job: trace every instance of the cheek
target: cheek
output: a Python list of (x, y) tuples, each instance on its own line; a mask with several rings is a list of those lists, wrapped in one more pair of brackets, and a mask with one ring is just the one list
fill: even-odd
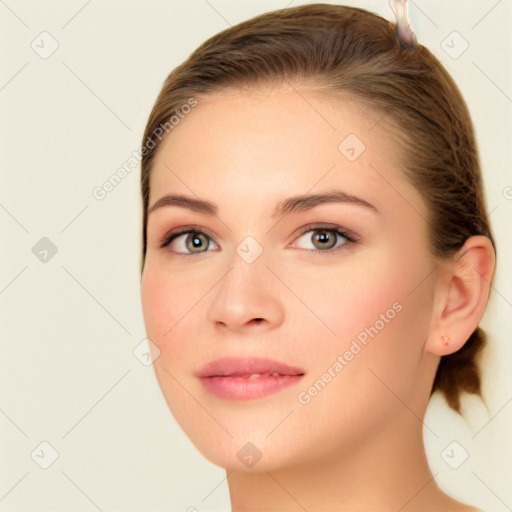
[[(193, 347), (197, 347), (197, 340), (202, 340), (206, 321), (205, 305), (208, 301), (208, 293), (215, 283), (212, 278), (204, 273), (180, 270), (175, 267), (171, 269), (168, 263), (149, 258), (141, 279), (141, 303), (147, 337), (157, 346), (160, 352), (159, 357), (156, 362), (156, 366), (162, 366), (183, 378), (194, 362), (190, 360), (197, 356)], [(172, 381), (167, 384), (172, 388)]]
[(191, 335), (190, 312), (194, 301), (190, 287), (185, 287), (179, 278), (173, 277), (166, 268), (151, 261), (145, 266), (141, 281), (141, 301), (145, 327), (147, 337), (158, 347), (159, 353), (153, 364), (154, 371), (158, 382), (170, 409), (174, 415), (179, 417), (183, 404), (187, 403), (187, 397), (179, 383), (186, 382), (188, 363), (186, 351), (190, 344), (184, 343)]
[(162, 269), (155, 265), (145, 265), (141, 281), (141, 302), (147, 336), (163, 351), (166, 343), (171, 340), (175, 327), (186, 314), (188, 304), (193, 301), (187, 296), (191, 293), (189, 287), (184, 287)]
[(146, 263), (141, 280), (141, 301), (144, 320), (147, 335), (152, 341), (156, 343), (160, 337), (164, 335), (166, 330), (170, 325), (164, 326), (170, 323), (168, 312), (173, 310), (170, 307), (168, 294), (166, 292), (167, 286), (164, 280), (156, 274), (150, 266)]
[[(402, 300), (405, 294), (402, 289), (407, 287), (407, 270), (402, 265), (401, 269), (396, 268), (392, 255), (380, 255), (378, 259), (355, 257), (343, 264), (314, 268), (293, 268), (284, 279), (302, 300), (303, 304), (295, 306), (303, 310), (299, 321), (309, 324), (311, 330), (315, 329), (316, 335), (324, 335), (342, 347), (344, 341), (348, 342), (367, 327), (379, 321), (381, 313), (394, 319), (396, 311), (392, 305)], [(401, 272), (402, 282), (395, 277)]]
[[(309, 346), (308, 351), (314, 366), (314, 374), (310, 380), (318, 378), (334, 364), (339, 356), (343, 356), (343, 378), (337, 379), (333, 388), (354, 389), (364, 401), (365, 390), (387, 385), (398, 393), (406, 394), (415, 387), (423, 345), (429, 330), (432, 293), (425, 278), (429, 270), (419, 263), (421, 257), (402, 259), (399, 254), (383, 251), (378, 260), (368, 261), (360, 260), (356, 266), (323, 269), (315, 273), (315, 279), (295, 272), (293, 278), (297, 295), (303, 297), (309, 311), (300, 316), (301, 332), (311, 333), (305, 341)], [(379, 376), (385, 383), (379, 382)]]

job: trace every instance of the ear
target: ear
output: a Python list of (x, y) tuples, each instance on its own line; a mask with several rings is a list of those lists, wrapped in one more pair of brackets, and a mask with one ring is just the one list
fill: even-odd
[(478, 325), (484, 312), (489, 297), (490, 285), (495, 266), (495, 252), (489, 237), (479, 235), (468, 238), (465, 243), (453, 258), (442, 262), (435, 293), (432, 322), (430, 332), (425, 345), (425, 350), (436, 355), (442, 356), (456, 352), (464, 345)]

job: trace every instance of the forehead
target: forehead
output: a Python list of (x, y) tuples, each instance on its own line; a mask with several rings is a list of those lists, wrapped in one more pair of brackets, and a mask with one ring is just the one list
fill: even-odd
[(247, 204), (248, 200), (267, 203), (271, 200), (322, 189), (336, 187), (364, 198), (384, 210), (401, 205), (406, 210), (411, 208), (410, 202), (421, 203), (421, 197), (409, 183), (398, 164), (400, 155), (393, 132), (381, 113), (364, 107), (349, 97), (334, 98), (317, 91), (293, 88), (288, 90), (268, 91), (223, 92), (197, 99), (198, 104), (173, 130), (163, 141), (155, 157), (150, 183), (150, 204), (166, 193), (178, 193), (193, 194), (234, 206)]

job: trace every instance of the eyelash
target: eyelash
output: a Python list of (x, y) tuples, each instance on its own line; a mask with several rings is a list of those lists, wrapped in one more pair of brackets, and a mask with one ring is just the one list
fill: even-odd
[[(314, 224), (316, 225), (311, 225), (304, 229), (296, 238), (300, 238), (305, 234), (311, 231), (329, 231), (346, 239), (346, 242), (339, 247), (332, 249), (318, 250), (320, 249), (300, 249), (315, 253), (328, 254), (334, 254), (350, 245), (358, 243), (355, 237), (340, 226), (324, 224)], [(166, 234), (162, 240), (160, 246), (162, 249), (168, 246), (176, 238), (184, 234), (194, 233), (198, 233), (203, 235), (209, 239), (213, 240), (209, 233), (198, 226), (189, 226), (179, 231)], [(170, 251), (179, 256), (192, 256), (202, 254), (209, 251), (204, 251), (196, 253), (179, 253), (174, 251)]]

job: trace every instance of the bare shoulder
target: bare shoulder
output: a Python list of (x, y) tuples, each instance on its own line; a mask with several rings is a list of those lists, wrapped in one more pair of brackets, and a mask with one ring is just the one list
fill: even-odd
[(483, 510), (465, 503), (461, 502), (449, 497), (448, 498), (440, 509), (444, 512), (487, 512)]
[(454, 502), (457, 504), (450, 508), (445, 512), (486, 512), (481, 509), (459, 502)]

